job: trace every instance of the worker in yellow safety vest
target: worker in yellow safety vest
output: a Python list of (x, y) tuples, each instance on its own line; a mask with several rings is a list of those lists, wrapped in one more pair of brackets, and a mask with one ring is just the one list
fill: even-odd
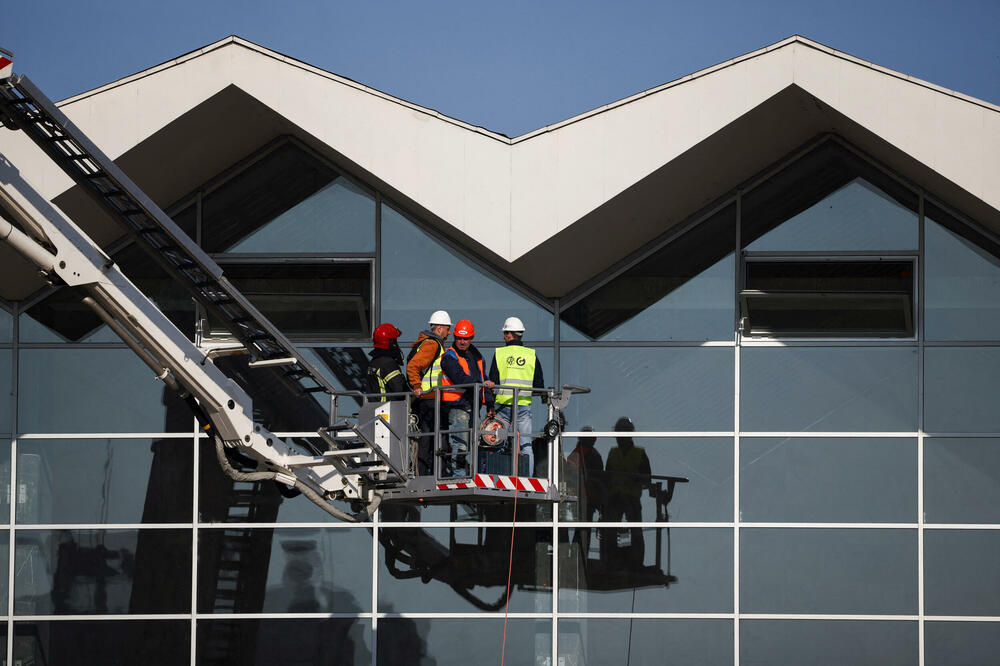
[[(442, 371), (438, 360), (445, 350), (444, 344), (451, 329), (451, 320), (449, 314), (441, 309), (431, 314), (428, 322), (429, 328), (421, 332), (412, 346), (407, 358), (406, 369), (407, 380), (415, 396), (414, 409), (418, 416), (420, 430), (424, 433), (432, 433), (435, 429), (435, 401), (436, 389), (442, 384)], [(427, 434), (420, 437), (418, 449), (418, 475), (430, 475), (433, 471), (435, 442), (433, 434)]]
[[(507, 387), (495, 390), (496, 396), (497, 415), (507, 420), (516, 430), (516, 439), (520, 453), (528, 456), (528, 464), (529, 476), (534, 474), (532, 443), (532, 417), (531, 406), (533, 395), (530, 389), (534, 388), (539, 389), (545, 387), (542, 369), (535, 350), (525, 346), (522, 340), (525, 329), (523, 322), (517, 317), (507, 317), (501, 331), (506, 346), (497, 349), (489, 370), (489, 379), (496, 384)], [(515, 406), (514, 386), (523, 390), (518, 392)]]

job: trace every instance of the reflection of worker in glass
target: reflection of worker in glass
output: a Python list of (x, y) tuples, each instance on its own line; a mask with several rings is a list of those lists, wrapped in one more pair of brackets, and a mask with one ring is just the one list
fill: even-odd
[[(594, 514), (602, 511), (604, 496), (604, 489), (601, 481), (604, 465), (601, 455), (594, 449), (596, 437), (579, 437), (576, 446), (566, 459), (568, 488), (571, 494), (577, 496), (578, 518), (581, 522), (593, 522)], [(592, 432), (594, 427), (582, 426), (581, 431)]]
[[(650, 462), (643, 448), (635, 446), (632, 437), (616, 437), (617, 445), (609, 451), (606, 467), (607, 487), (608, 494), (604, 519), (613, 523), (623, 519), (627, 522), (638, 522), (642, 521), (641, 510), (641, 496), (643, 489), (649, 485), (651, 474)], [(630, 538), (618, 540), (618, 548), (628, 551), (627, 560), (628, 564), (641, 565), (644, 558), (644, 542), (641, 529), (633, 528), (630, 532)], [(615, 424), (614, 431), (619, 432), (632, 432), (636, 429), (630, 418), (621, 416)]]

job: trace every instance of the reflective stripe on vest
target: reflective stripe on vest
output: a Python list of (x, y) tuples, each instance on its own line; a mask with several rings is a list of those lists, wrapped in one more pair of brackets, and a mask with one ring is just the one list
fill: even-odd
[[(536, 360), (536, 354), (535, 350), (519, 345), (508, 345), (496, 350), (495, 359), (499, 377), (499, 384), (509, 386), (528, 389), (532, 389)], [(513, 401), (513, 389), (499, 389), (495, 391), (497, 405), (511, 405)], [(530, 405), (532, 400), (532, 394), (529, 390), (518, 393), (517, 405)]]
[(388, 383), (394, 378), (401, 375), (400, 370), (396, 369), (391, 372), (384, 378), (382, 377), (380, 372), (376, 369), (375, 374), (379, 389), (380, 394), (384, 395), (388, 393)]
[[(449, 350), (440, 356), (437, 362), (439, 364), (445, 354), (450, 352), (454, 352), (460, 366), (466, 375), (471, 376), (470, 368), (466, 359), (453, 348), (449, 348)], [(454, 402), (460, 400), (465, 390), (457, 391), (442, 391), (442, 402)], [(455, 384), (442, 372), (441, 386), (445, 386)], [(482, 359), (481, 358), (476, 361), (481, 377), (484, 377), (484, 368)], [(485, 403), (485, 397), (481, 390), (481, 402)]]
[[(427, 338), (420, 342), (421, 346), (428, 341), (435, 343), (438, 347), (437, 353), (433, 362), (424, 373), (421, 379), (421, 391), (425, 394), (442, 384), (443, 373), (440, 364), (440, 360), (444, 350), (442, 343), (438, 340), (434, 338)], [(430, 394), (427, 398), (433, 398), (433, 394)]]

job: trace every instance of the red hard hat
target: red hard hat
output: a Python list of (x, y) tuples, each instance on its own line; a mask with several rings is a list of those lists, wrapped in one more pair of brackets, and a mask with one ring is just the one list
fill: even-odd
[(461, 337), (465, 338), (474, 336), (474, 327), (471, 321), (463, 319), (463, 320), (458, 321), (454, 328), (454, 335), (457, 337)]
[(373, 342), (375, 348), (384, 349), (388, 349), (391, 341), (396, 339), (401, 335), (401, 331), (393, 325), (389, 323), (383, 323), (376, 328), (373, 334)]

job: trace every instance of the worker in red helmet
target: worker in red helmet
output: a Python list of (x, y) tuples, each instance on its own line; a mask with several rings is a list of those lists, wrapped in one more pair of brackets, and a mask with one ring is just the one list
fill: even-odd
[(453, 329), (454, 337), (453, 344), (439, 359), (442, 376), (442, 387), (465, 384), (482, 383), (483, 387), (479, 392), (479, 404), (475, 406), (475, 391), (473, 387), (442, 391), (442, 422), (448, 422), (450, 453), (450, 464), (445, 464), (446, 476), (471, 476), (467, 459), (471, 431), (470, 424), (473, 407), (479, 410), (485, 404), (488, 416), (493, 414), (495, 398), (492, 390), (494, 383), (486, 378), (483, 356), (472, 343), (475, 333), (474, 327), (471, 321), (463, 319), (457, 322)]
[[(401, 334), (400, 330), (390, 323), (383, 323), (376, 328), (373, 334), (373, 340), (374, 348), (369, 354), (371, 358), (366, 373), (366, 385), (365, 392), (372, 395), (372, 400), (376, 399), (381, 401), (389, 399), (400, 400), (404, 398), (404, 394), (409, 392), (409, 387), (401, 368), (403, 360), (400, 348), (397, 341)], [(401, 394), (394, 396), (385, 395), (394, 393)]]

